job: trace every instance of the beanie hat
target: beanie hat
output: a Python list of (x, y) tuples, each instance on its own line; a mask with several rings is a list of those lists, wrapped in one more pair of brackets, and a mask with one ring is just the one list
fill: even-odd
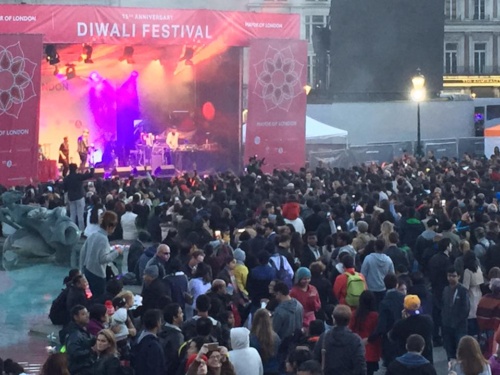
[(235, 249), (233, 254), (235, 259), (237, 262), (237, 264), (242, 264), (245, 262), (246, 256), (245, 252), (242, 249), (238, 248), (236, 249)]
[(159, 269), (157, 265), (153, 265), (146, 267), (146, 269), (144, 270), (144, 274), (154, 279), (158, 278), (159, 276)]
[(368, 223), (364, 221), (358, 221), (357, 224), (358, 231), (361, 233), (366, 233), (368, 231), (368, 227), (369, 227)]
[(305, 267), (300, 267), (296, 272), (295, 279), (296, 277), (296, 282), (299, 282), (301, 279), (306, 278), (311, 278), (311, 273), (309, 269)]
[[(186, 364), (185, 371), (187, 372), (189, 368), (193, 363), (196, 359), (197, 358), (197, 354), (191, 354), (188, 358)], [(204, 355), (202, 355), (201, 358), (204, 362), (207, 362), (208, 360), (208, 358)]]
[(404, 299), (404, 308), (407, 313), (411, 315), (417, 315), (420, 313), (419, 310), (421, 303), (420, 298), (416, 295), (407, 295)]

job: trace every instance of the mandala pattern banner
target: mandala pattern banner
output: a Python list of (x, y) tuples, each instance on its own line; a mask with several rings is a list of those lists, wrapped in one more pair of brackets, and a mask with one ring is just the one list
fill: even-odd
[(276, 168), (283, 168), (297, 170), (305, 164), (305, 132), (307, 57), (307, 42), (296, 40), (256, 40), (251, 42), (250, 49), (250, 67), (248, 109), (245, 152), (245, 162), (252, 156), (256, 155), (260, 159), (265, 158), (264, 171), (269, 172)]
[(8, 187), (16, 185), (28, 185), (37, 175), (38, 151), (38, 134), (40, 91), (40, 68), (42, 52), (42, 35), (31, 34), (31, 35), (0, 34), (0, 184)]

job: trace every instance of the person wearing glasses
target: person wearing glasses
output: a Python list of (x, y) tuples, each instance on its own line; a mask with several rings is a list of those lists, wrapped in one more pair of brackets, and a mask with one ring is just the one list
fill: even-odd
[(81, 249), (80, 256), (80, 267), (88, 281), (90, 289), (94, 298), (98, 297), (105, 293), (106, 283), (106, 265), (115, 260), (118, 256), (122, 254), (123, 248), (119, 246), (111, 247), (108, 238), (115, 230), (118, 219), (116, 213), (107, 210), (103, 215), (99, 230), (88, 237)]
[(160, 244), (157, 248), (156, 254), (147, 262), (146, 268), (150, 266), (157, 266), (159, 270), (159, 278), (162, 279), (168, 274), (170, 273), (170, 263), (171, 251), (168, 245), (164, 244)]

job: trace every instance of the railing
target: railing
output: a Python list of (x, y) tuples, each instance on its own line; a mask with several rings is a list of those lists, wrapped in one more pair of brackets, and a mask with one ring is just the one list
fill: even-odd
[(448, 71), (444, 65), (444, 75), (450, 76), (457, 75), (483, 75), (500, 74), (500, 66), (482, 66), (476, 70), (474, 66), (458, 66), (454, 67)]

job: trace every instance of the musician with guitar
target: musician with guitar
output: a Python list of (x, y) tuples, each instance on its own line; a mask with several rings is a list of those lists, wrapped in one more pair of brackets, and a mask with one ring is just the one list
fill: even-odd
[(79, 170), (82, 172), (86, 171), (85, 170), (86, 165), (88, 157), (88, 154), (90, 150), (89, 139), (89, 131), (88, 129), (84, 129), (82, 134), (78, 139), (78, 144), (77, 151), (79, 155), (80, 159), (80, 163)]

